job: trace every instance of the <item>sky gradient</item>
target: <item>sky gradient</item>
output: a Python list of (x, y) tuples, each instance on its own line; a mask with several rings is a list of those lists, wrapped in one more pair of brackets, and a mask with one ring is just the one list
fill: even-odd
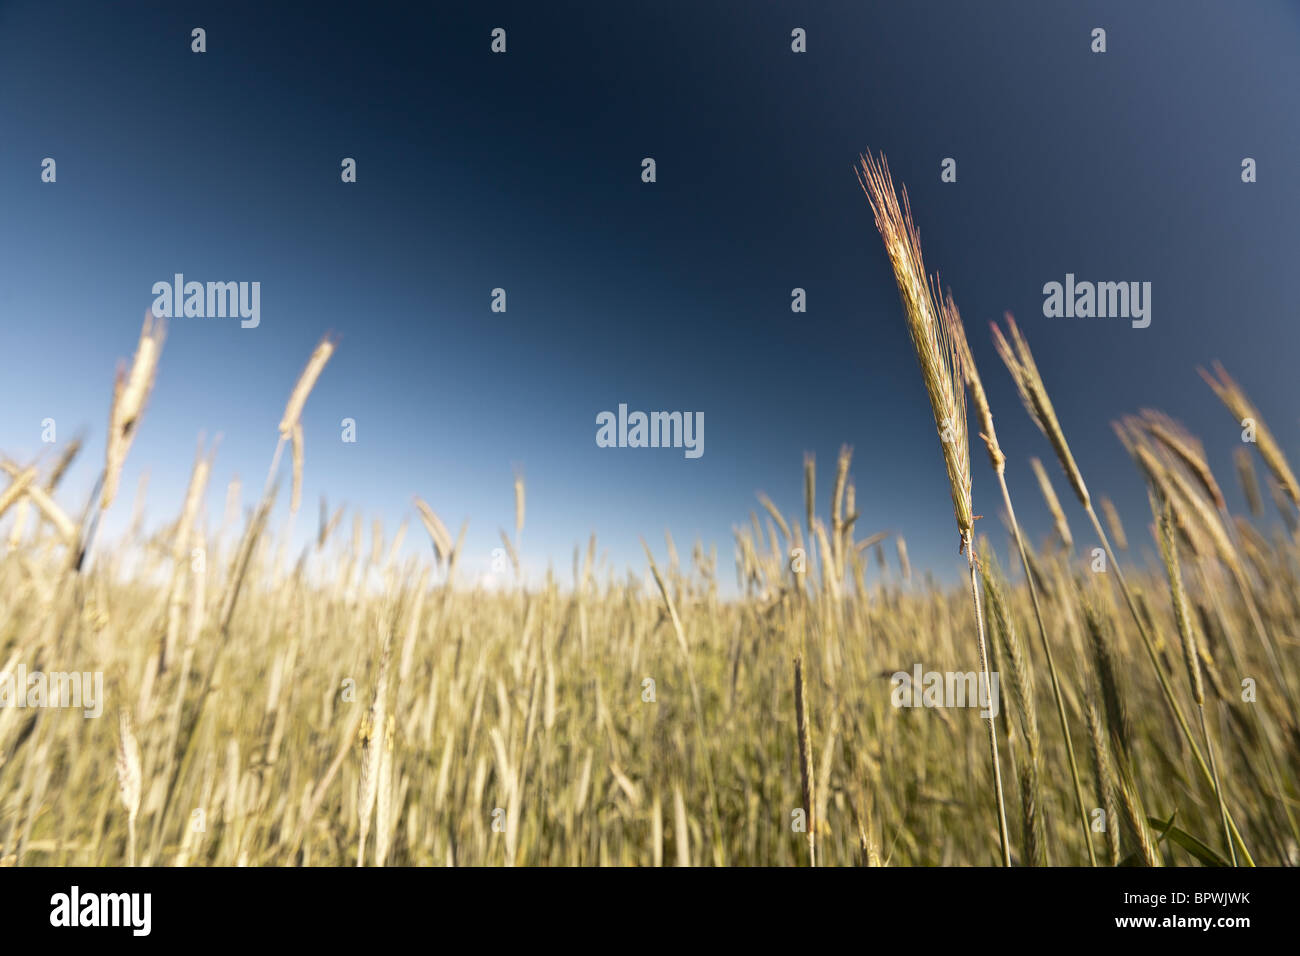
[[(267, 471), (286, 397), (314, 344), (332, 330), (340, 346), (305, 408), (304, 526), (312, 530), (320, 494), (397, 525), (418, 493), (455, 529), (468, 517), (466, 577), (485, 571), (500, 528), (513, 527), (512, 468), (523, 468), (529, 496), (524, 552), (534, 574), (550, 561), (567, 581), (572, 551), (594, 531), (614, 568), (641, 567), (640, 535), (662, 555), (665, 527), (685, 554), (696, 537), (718, 545), (722, 581), (733, 580), (731, 533), (766, 491), (791, 516), (802, 515), (802, 453), (816, 452), (824, 504), (840, 443), (853, 445), (860, 535), (887, 528), (906, 535), (913, 564), (955, 580), (960, 558), (940, 450), (888, 263), (852, 168), (861, 150), (882, 150), (911, 197), (928, 265), (954, 290), (993, 406), (1019, 516), (1036, 541), (1051, 528), (1027, 459), (1042, 456), (1073, 521), (1082, 517), (992, 348), (986, 324), (1010, 309), (1020, 320), (1092, 493), (1114, 498), (1136, 540), (1150, 520), (1140, 479), (1109, 428), (1117, 415), (1160, 407), (1199, 434), (1234, 508), (1241, 507), (1230, 458), (1241, 432), (1194, 370), (1218, 358), (1244, 386), (1289, 454), (1300, 447), (1296, 257), (1300, 242), (1300, 11), (1291, 2), (1005, 3), (785, 4), (439, 4), (416, 14), (397, 4), (275, 6), (252, 3), (0, 3), (0, 451), (22, 462), (42, 453), (41, 420), (55, 418), (61, 443), (84, 427), (89, 444), (59, 494), (78, 513), (101, 467), (115, 363), (130, 356), (158, 280), (260, 281), (261, 325), (245, 330), (234, 319), (172, 319), (155, 390), (105, 531), (123, 527), (141, 471), (150, 471), (148, 519), (159, 524), (179, 511), (198, 433), (222, 434), (206, 513), (219, 522), (228, 479), (240, 473), (249, 505)], [(1093, 281), (1151, 281), (1152, 323), (1043, 317), (1043, 285), (1070, 274)], [(596, 415), (619, 407), (705, 413), (705, 451), (597, 448)], [(1003, 550), (997, 487), (981, 447), (972, 447), (977, 525)], [(341, 158), (357, 158), (358, 182), (340, 182)], [(489, 52), (492, 28), (507, 29), (507, 53)], [(807, 313), (790, 312), (791, 288), (807, 289)], [(1241, 182), (1242, 157), (1258, 161), (1258, 183)], [(1107, 29), (1107, 53), (1090, 52), (1092, 28)], [(806, 28), (808, 53), (790, 51), (792, 28)], [(57, 160), (57, 183), (40, 182), (42, 158)], [(207, 53), (190, 52), (193, 27), (207, 30)], [(957, 182), (939, 181), (944, 157), (957, 159)], [(341, 419), (356, 419), (357, 443), (340, 441)], [(642, 158), (657, 160), (657, 183), (641, 182)], [(490, 311), (495, 287), (507, 290), (508, 311)], [(407, 540), (427, 547), (417, 522)]]

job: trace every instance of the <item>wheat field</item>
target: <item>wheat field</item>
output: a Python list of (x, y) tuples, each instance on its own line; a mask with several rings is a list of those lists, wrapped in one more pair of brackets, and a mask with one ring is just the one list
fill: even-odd
[[(575, 558), (572, 578), (483, 590), (456, 584), (464, 529), (454, 538), (431, 505), (417, 499), (411, 515), (429, 538), (426, 559), (401, 558), (404, 534), (322, 506), (315, 541), (300, 554), (288, 550), (292, 525), (270, 520), (277, 500), (299, 513), (305, 456), (300, 415), (337, 344), (323, 339), (290, 395), (261, 497), (232, 487), (226, 520), (212, 522), (201, 508), (216, 449), (200, 447), (183, 512), (161, 529), (97, 541), (98, 516), (110, 506), (164, 354), (165, 328), (147, 318), (134, 359), (112, 390), (108, 451), (94, 499), (79, 505), (58, 492), (78, 444), (47, 463), (5, 462), (0, 491), (0, 670), (102, 672), (107, 703), (101, 720), (70, 707), (0, 707), (0, 863), (7, 865), (835, 865), (1294, 865), (1300, 862), (1296, 707), (1300, 487), (1261, 413), (1224, 369), (1203, 373), (1235, 420), (1252, 419), (1255, 438), (1235, 459), (1250, 515), (1230, 515), (1199, 440), (1167, 415), (1145, 409), (1114, 424), (1151, 492), (1150, 526), (1123, 528), (1107, 498), (1092, 499), (1108, 482), (1075, 462), (1025, 338), (1011, 320), (995, 330), (998, 352), (1021, 395), (1045, 440), (1034, 448), (1002, 448), (956, 305), (925, 270), (905, 195), (900, 205), (882, 159), (864, 158), (862, 176), (908, 320), (935, 420), (970, 580), (946, 589), (912, 574), (903, 538), (859, 527), (849, 448), (823, 473), (806, 458), (804, 514), (784, 514), (758, 490), (749, 521), (734, 532), (734, 597), (714, 546), (647, 545), (644, 573), (623, 573), (598, 560), (594, 537)], [(972, 708), (897, 708), (892, 675), (919, 663), (929, 670), (1000, 674), (1001, 708), (991, 721)], [(1050, 540), (1031, 544), (1016, 522), (1012, 494), (1044, 496), (1057, 528)], [(1001, 487), (981, 490), (982, 524), (972, 521), (969, 432), (984, 445)], [(1040, 488), (1007, 487), (1006, 456), (1034, 460)], [(515, 536), (501, 535), (512, 562), (526, 519), (524, 475), (515, 475)], [(1255, 452), (1281, 518), (1265, 514)]]

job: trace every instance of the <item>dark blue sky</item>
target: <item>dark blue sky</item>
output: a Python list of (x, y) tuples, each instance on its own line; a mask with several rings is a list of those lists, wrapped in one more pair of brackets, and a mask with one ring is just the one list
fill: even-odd
[[(220, 519), (226, 480), (239, 471), (250, 500), (266, 471), (287, 392), (317, 339), (333, 329), (342, 343), (306, 408), (306, 525), (322, 492), (396, 523), (419, 493), (454, 527), (471, 518), (466, 568), (480, 572), (512, 516), (511, 465), (523, 466), (530, 491), (525, 547), (535, 569), (551, 559), (566, 578), (572, 547), (595, 529), (616, 566), (640, 562), (637, 539), (717, 542), (729, 580), (732, 525), (746, 520), (759, 488), (799, 515), (802, 452), (817, 452), (825, 500), (838, 444), (854, 445), (861, 533), (887, 527), (907, 535), (914, 562), (948, 577), (959, 559), (942, 460), (886, 258), (851, 167), (863, 148), (883, 150), (912, 197), (928, 263), (952, 286), (992, 399), (1019, 511), (1037, 536), (1049, 527), (1026, 459), (1051, 453), (1024, 413), (988, 339), (987, 322), (1010, 308), (1021, 321), (1093, 493), (1115, 497), (1136, 536), (1147, 520), (1141, 484), (1108, 427), (1112, 417), (1147, 405), (1165, 409), (1203, 436), (1225, 487), (1238, 430), (1194, 369), (1220, 358), (1250, 393), (1288, 451), (1299, 445), (1295, 266), (1300, 234), (1300, 7), (1288, 2), (1008, 3), (531, 3), (395, 4), (129, 3), (50, 4), (7, 0), (0, 16), (0, 450), (23, 459), (41, 452), (40, 420), (54, 416), (63, 439), (85, 425), (92, 443), (63, 490), (78, 509), (101, 465), (114, 362), (131, 354), (153, 283), (173, 277), (262, 282), (261, 321), (173, 319), (155, 394), (124, 474), (119, 527), (142, 469), (152, 472), (149, 517), (160, 522), (178, 511), (198, 431), (222, 434), (208, 517)], [(622, 402), (634, 409), (704, 411), (705, 454), (595, 447), (595, 415)], [(1152, 282), (1152, 324), (1042, 317), (1042, 286), (1070, 272), (1082, 279)], [(979, 447), (973, 450), (975, 510), (1001, 546), (997, 490)], [(358, 159), (358, 183), (339, 182), (342, 157)], [(357, 419), (358, 444), (339, 441), (341, 418)], [(508, 53), (489, 53), (491, 29), (507, 29)], [(790, 289), (807, 289), (808, 313), (790, 313)], [(1109, 52), (1090, 53), (1090, 30), (1105, 27)], [(807, 29), (808, 53), (790, 52), (791, 28)], [(1257, 159), (1259, 183), (1240, 182), (1244, 156)], [(56, 158), (58, 183), (40, 183), (40, 161)], [(958, 182), (939, 182), (942, 158), (957, 159)], [(194, 26), (207, 29), (207, 53), (189, 52)], [(492, 288), (507, 289), (507, 313), (489, 311)], [(645, 156), (658, 161), (658, 183), (639, 180)]]

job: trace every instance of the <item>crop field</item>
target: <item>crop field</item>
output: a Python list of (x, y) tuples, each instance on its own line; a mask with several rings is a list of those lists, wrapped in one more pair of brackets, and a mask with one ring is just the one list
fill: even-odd
[[(679, 544), (647, 527), (644, 568), (631, 573), (599, 560), (595, 538), (575, 550), (572, 578), (520, 583), (515, 545), (527, 519), (525, 477), (515, 477), (515, 534), (501, 539), (517, 575), (498, 590), (468, 587), (456, 576), (463, 545), (436, 514), (455, 503), (414, 501), (410, 531), (429, 538), (426, 560), (402, 556), (405, 533), (322, 505), (313, 543), (291, 551), (292, 522), (271, 521), (277, 500), (302, 521), (303, 409), (339, 344), (324, 338), (289, 395), (264, 489), (231, 488), (223, 521), (203, 510), (214, 449), (199, 447), (184, 509), (161, 527), (97, 536), (102, 512), (132, 506), (118, 482), (166, 351), (163, 321), (147, 318), (135, 354), (113, 388), (106, 460), (92, 501), (74, 502), (59, 491), (77, 442), (36, 463), (3, 459), (0, 499), (0, 865), (609, 865), (614, 866), (1293, 865), (1300, 861), (1297, 638), (1300, 634), (1299, 485), (1261, 410), (1221, 367), (1202, 373), (1244, 435), (1234, 477), (1214, 476), (1193, 432), (1157, 410), (1138, 410), (1113, 425), (1150, 490), (1150, 523), (1124, 529), (1105, 495), (1109, 477), (1075, 460), (1027, 341), (1010, 317), (993, 330), (1002, 365), (976, 370), (958, 307), (926, 269), (910, 212), (882, 159), (863, 157), (860, 179), (895, 274), (920, 376), (903, 401), (930, 401), (950, 500), (969, 575), (962, 587), (939, 587), (910, 568), (904, 539), (859, 526), (850, 449), (831, 462), (804, 460), (805, 510), (784, 514), (757, 488), (738, 490), (737, 513), (753, 512), (731, 542)], [(1036, 448), (1000, 447), (980, 377), (1010, 374), (1026, 406), (995, 409), (1000, 417), (1029, 413), (1043, 433)], [(1042, 495), (1056, 519), (1051, 540), (1030, 542), (1016, 521), (1013, 502)], [(83, 686), (65, 675), (100, 676), (99, 720), (67, 699)], [(1000, 482), (971, 501), (970, 455), (987, 454)], [(1007, 487), (1005, 456), (1032, 458), (1040, 487)], [(1239, 481), (1251, 513), (1229, 514), (1219, 482)]]

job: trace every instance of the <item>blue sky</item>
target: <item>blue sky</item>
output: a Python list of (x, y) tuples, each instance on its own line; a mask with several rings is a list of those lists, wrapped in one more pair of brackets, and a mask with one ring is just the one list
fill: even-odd
[[(40, 421), (55, 417), (62, 440), (85, 427), (90, 445), (63, 487), (64, 504), (79, 510), (101, 466), (114, 363), (130, 355), (157, 280), (260, 281), (262, 322), (174, 318), (155, 391), (107, 528), (123, 526), (140, 471), (150, 471), (149, 519), (162, 523), (178, 511), (199, 431), (222, 434), (207, 516), (220, 520), (227, 480), (238, 471), (250, 503), (266, 472), (285, 398), (314, 344), (331, 330), (341, 345), (306, 408), (305, 526), (313, 526), (320, 494), (396, 525), (419, 493), (455, 528), (468, 516), (466, 568), (482, 569), (513, 519), (512, 468), (528, 476), (527, 556), (567, 577), (572, 550), (595, 531), (615, 568), (640, 564), (639, 535), (661, 552), (665, 527), (685, 553), (696, 536), (716, 544), (730, 580), (731, 526), (747, 521), (759, 489), (800, 515), (802, 452), (817, 453), (824, 502), (838, 445), (853, 444), (861, 534), (888, 527), (907, 536), (913, 562), (949, 579), (959, 565), (943, 463), (886, 259), (851, 167), (863, 148), (883, 149), (911, 195), (929, 265), (953, 288), (993, 403), (1019, 513), (1037, 539), (1050, 527), (1026, 461), (1051, 453), (1023, 412), (986, 332), (1007, 308), (1020, 318), (1093, 494), (1114, 497), (1136, 538), (1148, 519), (1141, 483), (1110, 431), (1111, 418), (1149, 405), (1168, 411), (1203, 437), (1221, 481), (1239, 504), (1229, 462), (1239, 431), (1194, 370), (1219, 358), (1253, 397), (1286, 449), (1299, 447), (1295, 257), (1300, 240), (1300, 11), (1291, 3), (1036, 3), (780, 4), (450, 4), (415, 14), (396, 4), (286, 7), (247, 3), (46, 4), (6, 0), (0, 17), (0, 450), (24, 461), (41, 452)], [(1041, 286), (1070, 272), (1082, 279), (1151, 281), (1153, 324), (1140, 331), (1117, 319), (1045, 319)], [(623, 402), (633, 409), (705, 412), (705, 454), (596, 447), (596, 415)], [(1000, 547), (996, 486), (980, 448), (973, 449), (975, 510)], [(341, 158), (358, 159), (358, 183), (340, 183)], [(507, 54), (490, 54), (490, 30), (507, 29)], [(790, 290), (807, 289), (808, 313), (790, 313)], [(1090, 30), (1107, 29), (1107, 53), (1090, 53)], [(1244, 156), (1258, 160), (1259, 182), (1240, 182)], [(957, 183), (939, 182), (942, 158), (957, 159)], [(793, 27), (807, 29), (808, 53), (790, 52)], [(56, 158), (58, 182), (40, 183), (40, 161)], [(189, 51), (194, 26), (207, 29), (207, 53)], [(357, 444), (340, 442), (342, 418), (357, 420)], [(658, 182), (640, 182), (645, 156), (656, 158)], [(489, 310), (495, 287), (507, 289), (507, 313)]]

